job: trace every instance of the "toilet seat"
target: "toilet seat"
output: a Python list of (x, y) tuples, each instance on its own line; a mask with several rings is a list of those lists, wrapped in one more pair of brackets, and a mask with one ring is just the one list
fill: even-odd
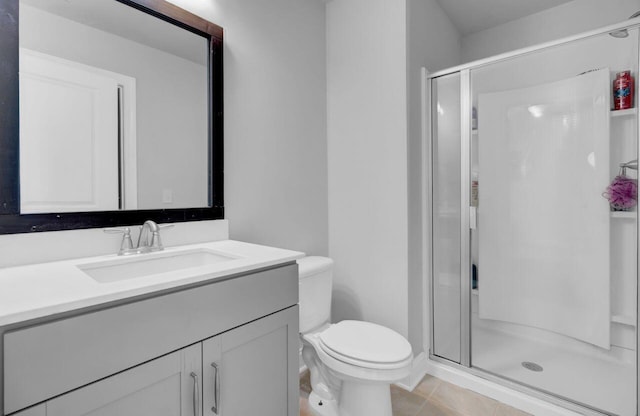
[(336, 374), (339, 379), (362, 380), (369, 382), (376, 382), (391, 383), (399, 380), (409, 375), (412, 364), (412, 355), (406, 361), (399, 363), (392, 363), (389, 365), (372, 363), (360, 360), (354, 360), (347, 357), (335, 357), (339, 355), (325, 347), (320, 339), (320, 335), (328, 328), (327, 327), (311, 332), (302, 335), (303, 342), (308, 343), (316, 353), (321, 363), (328, 369)]
[(328, 355), (335, 359), (355, 366), (373, 369), (397, 369), (405, 367), (412, 361), (412, 348), (406, 339), (396, 332), (388, 328), (368, 322), (347, 320), (334, 324), (318, 334), (320, 348)]

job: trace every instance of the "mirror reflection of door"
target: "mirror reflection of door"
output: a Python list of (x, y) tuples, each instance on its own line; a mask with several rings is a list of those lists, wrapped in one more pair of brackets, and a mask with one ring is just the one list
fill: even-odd
[(20, 109), (21, 126), (20, 133), (21, 213), (104, 211), (136, 208), (136, 198), (126, 198), (135, 194), (136, 179), (125, 182), (124, 175), (135, 175), (135, 126), (125, 120), (135, 120), (135, 115), (124, 113), (135, 110), (135, 105), (124, 100), (135, 100), (135, 79), (126, 76), (29, 50), (20, 49), (20, 88), (21, 92)]
[[(31, 103), (26, 110), (32, 115), (21, 113), (21, 128), (29, 132), (30, 138), (31, 155), (21, 156), (21, 213), (94, 212), (120, 210), (197, 208), (210, 206), (211, 172), (219, 168), (212, 165), (212, 151), (209, 118), (210, 96), (209, 45), (208, 38), (153, 16), (121, 2), (112, 0), (71, 1), (63, 0), (20, 0), (19, 17), (19, 45), (21, 49), (47, 55), (49, 62), (19, 68), (23, 78), (19, 100)], [(118, 116), (117, 106), (102, 103), (103, 92), (91, 83), (101, 77), (111, 79), (108, 96), (112, 103), (117, 99), (112, 84), (118, 84), (123, 97), (120, 108), (122, 129), (121, 167), (117, 162), (117, 129), (108, 149), (101, 149), (97, 140), (104, 133), (98, 127)], [(54, 67), (56, 74), (64, 72), (59, 67), (65, 68), (65, 74), (54, 76), (55, 82), (42, 83)], [(108, 159), (113, 163), (106, 171), (96, 169)], [(111, 174), (112, 184), (99, 186)], [(120, 187), (119, 199), (113, 195)], [(25, 89), (29, 89), (28, 97), (23, 97)], [(109, 197), (101, 197), (108, 188)], [(59, 131), (63, 137), (53, 138)], [(36, 173), (28, 170), (35, 165)], [(108, 109), (95, 107), (104, 104)]]

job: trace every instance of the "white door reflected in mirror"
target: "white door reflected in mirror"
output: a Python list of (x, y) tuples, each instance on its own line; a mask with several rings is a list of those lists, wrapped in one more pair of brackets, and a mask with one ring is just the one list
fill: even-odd
[(135, 118), (135, 79), (126, 76), (21, 48), (20, 53), (20, 114), (21, 120), (20, 143), (21, 213), (105, 211), (123, 209), (137, 209), (136, 191)]
[(148, 14), (115, 0), (70, 1), (62, 0), (20, 0), (19, 18), (21, 58), (21, 92), (20, 196), (21, 214), (126, 210), (202, 208), (209, 206), (211, 172), (216, 168), (210, 165), (211, 154), (209, 116), (209, 43), (207, 38)]

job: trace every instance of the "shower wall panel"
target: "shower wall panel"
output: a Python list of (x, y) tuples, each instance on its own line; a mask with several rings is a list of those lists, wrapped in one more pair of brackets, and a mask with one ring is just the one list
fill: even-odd
[(573, 337), (609, 349), (610, 308), (609, 297), (601, 295), (609, 292), (609, 203), (601, 196), (609, 181), (609, 69), (603, 69), (567, 79), (526, 88), (479, 95), (478, 107), (483, 112), (479, 122), (479, 167), (482, 177), (482, 191), (479, 195), (479, 222), (482, 228), (479, 238), (479, 262), (482, 266), (482, 286), (479, 292), (479, 317), (533, 326)]

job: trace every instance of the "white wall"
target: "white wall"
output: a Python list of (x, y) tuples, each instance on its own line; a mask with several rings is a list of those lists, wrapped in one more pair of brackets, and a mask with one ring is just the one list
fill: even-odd
[(576, 34), (625, 20), (631, 15), (640, 9), (640, 0), (575, 0), (559, 6), (479, 32), (470, 34), (462, 38), (462, 54), (463, 62), (468, 62), (505, 52)]
[(333, 319), (363, 319), (389, 326), (409, 338), (417, 355), (423, 349), (423, 311), (426, 306), (423, 277), (422, 205), (421, 156), (421, 90), (420, 69), (424, 66), (433, 71), (460, 63), (460, 35), (435, 0), (334, 0), (327, 3), (327, 66), (329, 193), (329, 254), (335, 261)]
[[(449, 18), (436, 0), (407, 0), (407, 21), (408, 25), (407, 38), (408, 45), (409, 71), (413, 76), (409, 79), (415, 82), (418, 78), (420, 67), (425, 67), (429, 72), (433, 72), (461, 64), (461, 36)], [(410, 92), (415, 89), (410, 87)], [(409, 110), (414, 110), (413, 105)]]
[(325, 68), (325, 20), (324, 1), (317, 0), (172, 0), (175, 4), (224, 27), (225, 139), (225, 195), (226, 217), (230, 222), (231, 238), (303, 251), (309, 254), (327, 255), (327, 168)]
[[(207, 116), (206, 67), (151, 47), (21, 4), (20, 9), (20, 46), (33, 50), (136, 78), (138, 209), (197, 207), (207, 206), (208, 200)], [(162, 202), (163, 189), (173, 189), (173, 204), (167, 204)], [(190, 74), (178, 78), (174, 74)], [(203, 38), (202, 47), (207, 47)]]
[(329, 255), (335, 260), (333, 320), (349, 318), (363, 319), (388, 326), (406, 336), (408, 332), (407, 315), (408, 302), (407, 271), (407, 185), (406, 4), (405, 0), (335, 0), (327, 3), (327, 73), (329, 208)]

